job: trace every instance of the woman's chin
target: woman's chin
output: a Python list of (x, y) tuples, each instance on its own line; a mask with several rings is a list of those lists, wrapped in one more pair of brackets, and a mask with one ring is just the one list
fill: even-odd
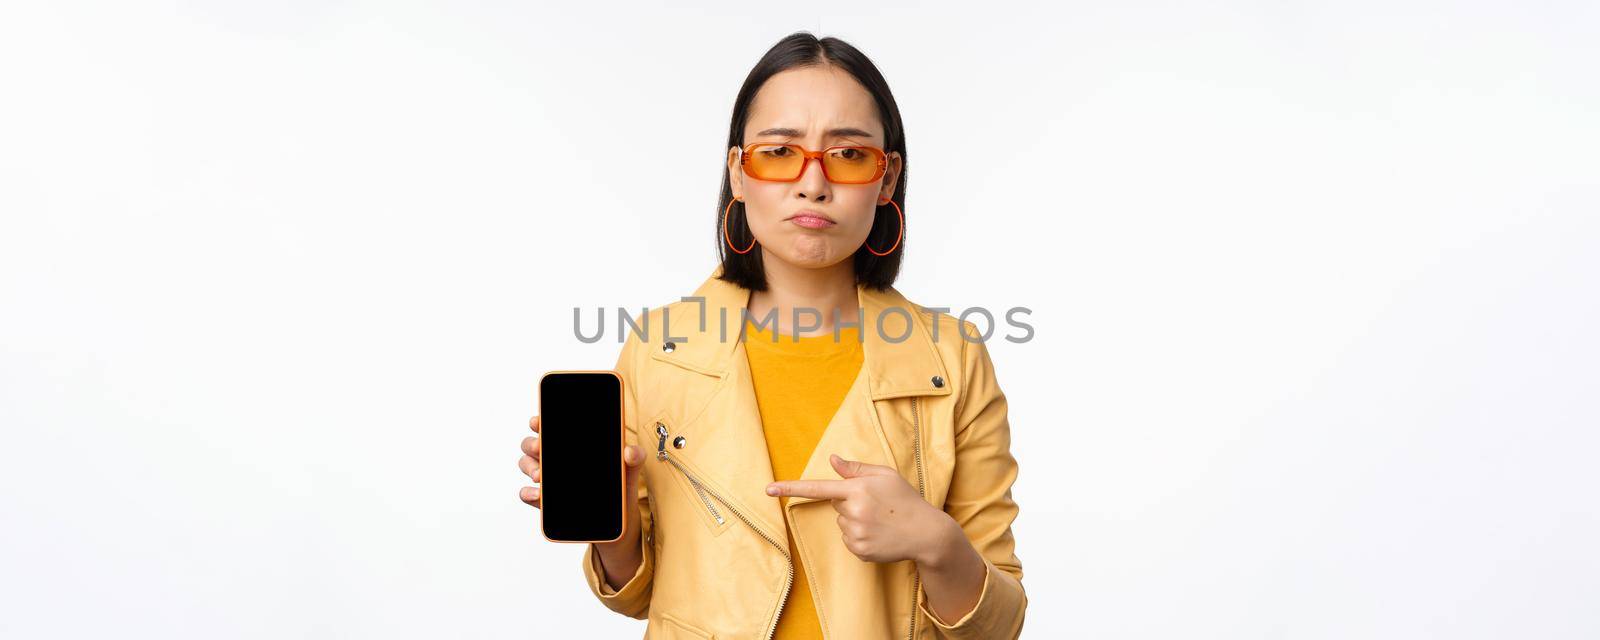
[(796, 266), (808, 268), (819, 268), (832, 266), (849, 255), (841, 253), (839, 249), (826, 239), (811, 235), (795, 238), (786, 251), (782, 252), (779, 257), (785, 261)]

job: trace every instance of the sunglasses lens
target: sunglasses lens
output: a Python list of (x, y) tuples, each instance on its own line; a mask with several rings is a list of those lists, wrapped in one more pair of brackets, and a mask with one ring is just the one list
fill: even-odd
[(764, 180), (791, 180), (799, 176), (805, 157), (794, 148), (787, 145), (769, 144), (767, 145), (755, 145), (748, 154), (745, 167), (752, 176)]
[(839, 148), (830, 150), (823, 157), (827, 172), (833, 181), (843, 183), (864, 183), (878, 179), (879, 161), (877, 154), (866, 148)]

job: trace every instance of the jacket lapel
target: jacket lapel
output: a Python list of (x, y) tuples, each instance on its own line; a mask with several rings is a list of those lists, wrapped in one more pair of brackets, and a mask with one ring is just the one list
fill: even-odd
[[(776, 540), (785, 538), (780, 502), (763, 491), (774, 480), (742, 336), (751, 291), (719, 279), (720, 265), (684, 303), (670, 306), (664, 320), (665, 340), (674, 342), (673, 351), (655, 350), (652, 357), (701, 374), (720, 378), (707, 399), (688, 403), (689, 412), (674, 433), (685, 435), (692, 444), (678, 455), (695, 473), (742, 510), (753, 515)], [(916, 307), (892, 287), (881, 292), (858, 284), (858, 299), (862, 314), (863, 366), (808, 460), (801, 479), (839, 479), (829, 460), (829, 453), (873, 464), (895, 467), (884, 425), (880, 421), (876, 402), (911, 396), (950, 394), (949, 377), (933, 341), (930, 329)], [(789, 499), (790, 506), (817, 500), (797, 497)], [(961, 339), (957, 336), (939, 336), (943, 339)], [(779, 319), (787, 326), (791, 319)]]

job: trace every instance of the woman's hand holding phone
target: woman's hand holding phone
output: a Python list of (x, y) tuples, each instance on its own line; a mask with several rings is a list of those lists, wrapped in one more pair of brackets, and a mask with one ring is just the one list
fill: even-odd
[[(640, 545), (638, 526), (628, 526), (623, 539), (613, 542), (593, 543), (604, 567), (607, 581), (613, 589), (619, 588), (636, 573), (643, 560)], [(638, 507), (638, 485), (645, 458), (642, 450), (637, 445), (625, 445), (623, 455), (625, 470), (625, 493), (630, 522), (637, 523), (641, 520)], [(541, 449), (540, 438), (536, 437), (541, 431), (540, 416), (535, 415), (530, 420), (529, 427), (537, 435), (526, 437), (521, 444), (522, 456), (519, 460), (519, 468), (535, 484), (541, 483)], [(520, 500), (536, 508), (541, 508), (539, 487), (526, 485), (520, 489)]]

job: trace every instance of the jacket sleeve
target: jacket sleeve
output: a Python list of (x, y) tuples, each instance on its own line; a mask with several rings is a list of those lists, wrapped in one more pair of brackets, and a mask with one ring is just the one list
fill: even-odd
[[(648, 490), (641, 477), (638, 493), (639, 519), (629, 526), (637, 525), (641, 534), (639, 538), (643, 559), (637, 571), (620, 589), (613, 590), (606, 582), (603, 568), (595, 544), (588, 544), (583, 558), (583, 567), (591, 592), (608, 608), (618, 613), (637, 619), (647, 619), (649, 610), (655, 566), (655, 553), (653, 541), (653, 515), (650, 508)], [(625, 443), (640, 446), (642, 453), (648, 457), (652, 449), (639, 441), (639, 420), (636, 378), (639, 338), (631, 332), (622, 349), (615, 369), (623, 380), (624, 393)]]
[[(1018, 474), (1018, 465), (1010, 450), (1010, 434), (1006, 399), (998, 384), (985, 343), (963, 340), (963, 387), (956, 408), (955, 436), (956, 462), (944, 509), (959, 525), (986, 563), (986, 576), (977, 605), (961, 619), (948, 622), (940, 619), (927, 605), (926, 592), (919, 588), (918, 607), (932, 620), (936, 637), (952, 640), (1019, 638), (1028, 601), (1021, 582), (1023, 575), (1010, 525), (1020, 510), (1012, 498), (1011, 487)], [(974, 325), (968, 335), (979, 334)]]

